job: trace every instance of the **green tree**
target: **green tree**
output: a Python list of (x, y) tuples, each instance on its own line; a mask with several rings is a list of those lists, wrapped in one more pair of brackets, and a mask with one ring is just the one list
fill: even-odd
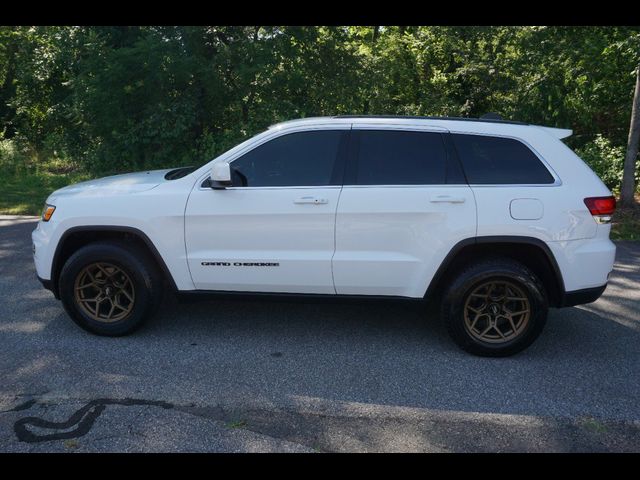
[(569, 145), (582, 151), (607, 153), (601, 160), (591, 159), (608, 172), (619, 169), (621, 159), (610, 157), (627, 143), (640, 35), (640, 27), (531, 27), (371, 26), (367, 27), (211, 26), (94, 27), (43, 26), (37, 27), (0, 27), (0, 133), (31, 153), (34, 162), (45, 162), (54, 156), (96, 174), (186, 164), (199, 164), (277, 121), (314, 115), (373, 114), (479, 116), (490, 111), (521, 121), (574, 129)]

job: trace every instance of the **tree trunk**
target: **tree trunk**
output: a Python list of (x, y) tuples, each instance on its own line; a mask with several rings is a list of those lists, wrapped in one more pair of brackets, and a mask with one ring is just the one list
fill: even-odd
[(621, 206), (632, 206), (635, 202), (634, 198), (635, 190), (635, 181), (636, 159), (638, 154), (640, 137), (640, 63), (636, 71), (636, 82), (632, 110), (628, 140), (628, 145), (624, 165), (623, 177), (621, 191)]

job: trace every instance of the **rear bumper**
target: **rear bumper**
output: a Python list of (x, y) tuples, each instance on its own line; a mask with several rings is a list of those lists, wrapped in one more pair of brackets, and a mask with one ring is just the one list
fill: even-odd
[(595, 238), (564, 241), (558, 241), (546, 242), (551, 250), (561, 272), (565, 290), (569, 293), (601, 288), (608, 282), (608, 277), (614, 266), (616, 246), (608, 237), (593, 237)]
[(589, 288), (573, 291), (565, 292), (561, 300), (559, 307), (567, 307), (594, 302), (602, 295), (608, 285), (605, 283), (604, 285), (597, 287)]

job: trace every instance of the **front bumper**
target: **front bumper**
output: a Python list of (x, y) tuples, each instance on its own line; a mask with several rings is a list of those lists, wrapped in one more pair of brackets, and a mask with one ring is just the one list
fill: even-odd
[(52, 235), (55, 229), (52, 221), (44, 223), (40, 220), (31, 235), (33, 259), (35, 266), (37, 276), (42, 279), (51, 279), (51, 269), (53, 254), (51, 247), (52, 243)]
[(44, 279), (39, 276), (37, 276), (38, 279), (42, 285), (44, 289), (51, 291), (54, 295), (56, 299), (60, 299), (59, 295), (57, 291), (54, 287), (53, 281), (52, 280)]
[(36, 276), (44, 288), (52, 292), (57, 299), (60, 299), (54, 282), (51, 277), (51, 253), (49, 248), (51, 236), (50, 226), (39, 221), (36, 228), (32, 233), (32, 244), (33, 258), (36, 269)]

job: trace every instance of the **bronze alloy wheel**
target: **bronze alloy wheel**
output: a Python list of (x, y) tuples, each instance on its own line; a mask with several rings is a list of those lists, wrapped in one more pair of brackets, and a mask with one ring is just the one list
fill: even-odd
[(112, 264), (103, 262), (96, 262), (88, 265), (82, 269), (76, 278), (74, 288), (75, 301), (89, 318), (97, 321), (110, 323), (124, 319), (131, 313), (135, 300), (135, 290), (132, 282), (128, 275), (120, 268)]
[(488, 343), (496, 344), (508, 342), (516, 338), (524, 331), (528, 324), (531, 316), (531, 309), (528, 297), (524, 294), (523, 290), (511, 282), (494, 280), (485, 282), (476, 287), (468, 296), (464, 306), (464, 320), (465, 328), (469, 334), (477, 340)]

